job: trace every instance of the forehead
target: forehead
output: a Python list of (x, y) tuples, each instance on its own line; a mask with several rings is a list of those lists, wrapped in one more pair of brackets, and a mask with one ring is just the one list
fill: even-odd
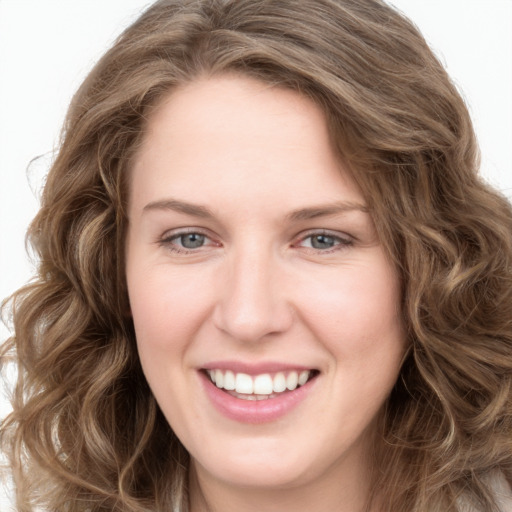
[[(244, 194), (268, 192), (269, 186), (280, 194), (278, 198), (282, 203), (286, 196), (304, 200), (315, 190), (323, 189), (321, 200), (340, 200), (333, 183), (343, 186), (348, 200), (361, 201), (360, 194), (333, 148), (326, 120), (322, 111), (313, 101), (294, 91), (275, 87), (249, 78), (237, 76), (222, 76), (197, 81), (172, 91), (149, 116), (143, 143), (134, 160), (131, 189), (154, 196), (166, 189), (190, 197), (190, 184), (195, 182), (195, 192), (214, 191), (219, 194), (222, 187), (227, 197), (233, 198), (242, 191), (236, 189), (239, 185), (250, 184), (251, 188), (243, 190)], [(155, 199), (146, 197), (147, 201)]]
[[(318, 141), (327, 142), (329, 137), (324, 115), (314, 102), (302, 95), (292, 90), (269, 85), (251, 78), (237, 75), (222, 75), (210, 78), (204, 78), (172, 90), (152, 112), (146, 124), (145, 135), (141, 154), (147, 145), (155, 146), (165, 144), (168, 148), (173, 141), (175, 150), (179, 147), (186, 148), (200, 138), (203, 148), (210, 150), (217, 147), (225, 151), (225, 134), (229, 133), (231, 149), (239, 146), (260, 148), (264, 146), (279, 146), (284, 150), (295, 146), (302, 135), (307, 130), (319, 132), (314, 138)], [(325, 152), (331, 152), (331, 147), (324, 147)], [(259, 157), (264, 158), (264, 154), (260, 153)]]

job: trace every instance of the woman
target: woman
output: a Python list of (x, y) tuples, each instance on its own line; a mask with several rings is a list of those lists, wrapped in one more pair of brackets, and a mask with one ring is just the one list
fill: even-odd
[(483, 184), (477, 173), (477, 148), (467, 109), (445, 72), (411, 22), (377, 0), (163, 1), (156, 3), (116, 41), (76, 94), (68, 115), (63, 143), (46, 183), (41, 210), (30, 228), (30, 239), (40, 257), (39, 279), (13, 297), (15, 335), (3, 350), (14, 352), (20, 365), (13, 413), (2, 425), (2, 439), (15, 474), (20, 511), (37, 504), (51, 510), (187, 511), (312, 510), (357, 512), (504, 511), (510, 506), (508, 483), (511, 479), (512, 210), (506, 200)]

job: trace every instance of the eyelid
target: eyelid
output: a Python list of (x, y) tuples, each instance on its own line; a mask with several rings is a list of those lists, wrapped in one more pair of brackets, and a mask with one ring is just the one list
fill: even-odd
[[(209, 230), (202, 228), (191, 226), (176, 228), (165, 231), (156, 241), (157, 244), (177, 253), (196, 253), (205, 248), (212, 247), (218, 247), (222, 245), (221, 243), (216, 241), (214, 237)], [(297, 235), (291, 245), (293, 247), (299, 248), (317, 253), (329, 254), (327, 253), (338, 251), (353, 245), (355, 238), (347, 233), (338, 231), (321, 228), (317, 228), (304, 231)], [(195, 249), (188, 249), (172, 242), (187, 234), (197, 234), (205, 237), (209, 242)], [(321, 236), (323, 235), (333, 238), (337, 243), (331, 248), (321, 249), (310, 247), (300, 245), (307, 239), (314, 236)]]
[[(194, 253), (199, 252), (201, 248), (213, 246), (220, 246), (221, 244), (215, 241), (213, 236), (210, 231), (199, 227), (190, 226), (190, 227), (175, 228), (166, 231), (155, 241), (159, 245), (165, 247), (177, 253)], [(188, 249), (172, 243), (175, 239), (188, 234), (197, 234), (203, 236), (212, 243), (208, 243), (196, 249)]]
[(186, 226), (188, 227), (183, 227), (170, 229), (165, 231), (158, 239), (158, 241), (167, 241), (171, 239), (179, 237), (179, 236), (194, 233), (200, 234), (210, 238), (209, 232), (203, 228), (196, 227), (192, 226), (190, 227)]
[(347, 233), (338, 231), (320, 228), (321, 229), (312, 229), (302, 232), (296, 237), (292, 245), (296, 247), (300, 247), (300, 243), (309, 238), (315, 236), (324, 235), (335, 239), (340, 242), (328, 249), (319, 249), (304, 247), (301, 248), (308, 249), (318, 253), (327, 253), (345, 248), (354, 244), (355, 238)]

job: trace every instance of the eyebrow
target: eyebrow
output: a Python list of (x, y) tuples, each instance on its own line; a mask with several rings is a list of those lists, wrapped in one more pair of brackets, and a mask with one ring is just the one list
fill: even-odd
[[(308, 207), (299, 209), (289, 213), (286, 217), (288, 222), (309, 220), (320, 217), (329, 216), (352, 211), (359, 211), (365, 213), (369, 213), (369, 208), (363, 204), (347, 201), (342, 201), (331, 204)], [(214, 218), (214, 214), (207, 207), (175, 199), (169, 198), (148, 203), (143, 209), (143, 213), (150, 211), (161, 210), (169, 210), (197, 217), (210, 219)]]
[(320, 217), (330, 216), (352, 211), (359, 211), (365, 213), (369, 213), (369, 208), (363, 204), (347, 201), (342, 201), (331, 204), (315, 206), (301, 209), (294, 211), (287, 215), (287, 219), (290, 221), (300, 221), (309, 220)]
[(213, 218), (214, 216), (212, 212), (207, 207), (186, 202), (174, 199), (166, 199), (148, 203), (143, 209), (143, 213), (148, 211), (163, 210), (168, 210), (175, 211), (189, 215), (202, 218)]

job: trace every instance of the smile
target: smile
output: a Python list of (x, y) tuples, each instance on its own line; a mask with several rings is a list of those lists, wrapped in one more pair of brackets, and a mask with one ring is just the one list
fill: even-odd
[(212, 381), (219, 389), (223, 389), (236, 398), (248, 400), (263, 400), (277, 397), (282, 393), (289, 391), (293, 391), (297, 388), (306, 384), (316, 373), (312, 370), (278, 372), (274, 374), (266, 373), (252, 376), (245, 373), (237, 373), (230, 370), (212, 369), (207, 371), (207, 373)]
[(210, 402), (221, 415), (237, 422), (244, 423), (260, 424), (275, 421), (287, 415), (310, 395), (319, 380), (320, 373), (317, 369), (295, 368), (280, 364), (265, 364), (258, 368), (249, 365), (233, 363), (212, 364), (198, 372), (202, 382), (204, 391)]

